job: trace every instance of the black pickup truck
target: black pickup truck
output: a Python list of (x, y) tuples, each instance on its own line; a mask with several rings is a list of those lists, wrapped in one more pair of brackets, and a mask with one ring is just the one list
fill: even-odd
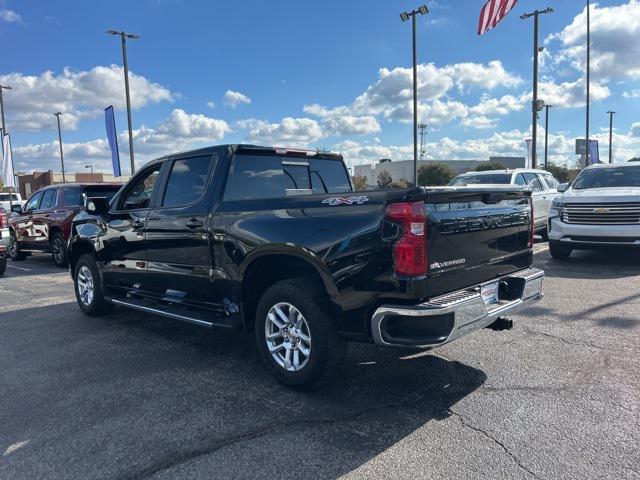
[(532, 193), (520, 187), (471, 188), (465, 187), (423, 188), (354, 192), (341, 155), (323, 152), (238, 145), (224, 145), (168, 156), (146, 164), (109, 202), (104, 198), (88, 198), (85, 210), (74, 219), (69, 246), (69, 261), (79, 307), (88, 315), (104, 314), (115, 305), (202, 325), (255, 331), (258, 348), (268, 369), (282, 382), (296, 388), (309, 388), (321, 384), (338, 371), (348, 340), (375, 342), (382, 346), (436, 347), (477, 329), (490, 326), (497, 329), (508, 323), (503, 316), (542, 296), (543, 271), (532, 268)]

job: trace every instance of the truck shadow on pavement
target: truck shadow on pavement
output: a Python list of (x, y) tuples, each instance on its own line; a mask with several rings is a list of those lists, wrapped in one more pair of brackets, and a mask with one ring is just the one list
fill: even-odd
[(550, 257), (543, 263), (546, 277), (552, 277), (576, 279), (610, 279), (628, 277), (640, 275), (640, 249), (606, 249), (594, 251), (575, 251), (568, 260), (555, 260)]
[(338, 477), (362, 466), (427, 423), (449, 417), (452, 406), (480, 387), (487, 380), (484, 371), (428, 353), (411, 350), (385, 350), (369, 345), (351, 344), (343, 375), (332, 385), (311, 393), (300, 393), (278, 385), (262, 368), (252, 336), (243, 333), (213, 331), (154, 317), (118, 310), (102, 319), (85, 318), (73, 303), (57, 305), (55, 317), (48, 308), (24, 309), (16, 317), (12, 312), (0, 314), (0, 364), (4, 365), (0, 406), (0, 424), (4, 425), (0, 445), (0, 470), (0, 477), (9, 478), (249, 478)]

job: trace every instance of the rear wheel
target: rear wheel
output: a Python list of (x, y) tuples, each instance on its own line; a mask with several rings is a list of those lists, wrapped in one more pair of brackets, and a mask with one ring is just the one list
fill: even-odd
[(0, 256), (0, 276), (4, 274), (6, 269), (7, 261), (7, 259), (5, 255), (3, 254), (1, 258)]
[(329, 313), (328, 302), (321, 287), (308, 280), (299, 278), (281, 281), (273, 285), (264, 293), (257, 307), (255, 325), (256, 338), (261, 357), (265, 365), (278, 381), (293, 388), (309, 390), (327, 383), (336, 376), (339, 371), (346, 351), (346, 341), (339, 336), (333, 320)]
[(552, 257), (559, 260), (567, 259), (571, 256), (572, 249), (555, 243), (551, 241), (549, 245), (549, 250)]
[(113, 305), (105, 300), (102, 294), (101, 282), (96, 263), (92, 255), (88, 254), (84, 254), (78, 260), (75, 266), (74, 275), (74, 284), (77, 301), (82, 311), (89, 316), (98, 316), (106, 313), (112, 309)]
[(55, 264), (60, 267), (65, 267), (67, 264), (67, 251), (65, 242), (62, 233), (57, 232), (52, 235), (51, 241), (51, 247), (52, 257)]
[(544, 242), (548, 242), (549, 239), (548, 234), (548, 228), (546, 227), (540, 231), (540, 233), (541, 237)]

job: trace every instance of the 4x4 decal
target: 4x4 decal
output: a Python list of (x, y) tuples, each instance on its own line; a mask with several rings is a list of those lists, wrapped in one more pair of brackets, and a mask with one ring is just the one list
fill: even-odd
[(347, 205), (351, 205), (356, 204), (360, 205), (364, 203), (369, 201), (368, 196), (353, 196), (349, 197), (335, 197), (327, 198), (321, 202), (330, 206)]

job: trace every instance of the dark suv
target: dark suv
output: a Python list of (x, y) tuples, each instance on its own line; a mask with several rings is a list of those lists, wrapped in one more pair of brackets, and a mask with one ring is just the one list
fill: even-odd
[(32, 252), (51, 252), (53, 260), (57, 265), (62, 267), (67, 265), (67, 242), (70, 232), (72, 219), (83, 207), (85, 199), (91, 197), (105, 197), (110, 200), (120, 188), (121, 184), (106, 184), (68, 184), (49, 186), (35, 192), (21, 209), (19, 205), (12, 206), (13, 214), (9, 221), (10, 241), (8, 250), (11, 259), (15, 261), (24, 260), (27, 255)]

